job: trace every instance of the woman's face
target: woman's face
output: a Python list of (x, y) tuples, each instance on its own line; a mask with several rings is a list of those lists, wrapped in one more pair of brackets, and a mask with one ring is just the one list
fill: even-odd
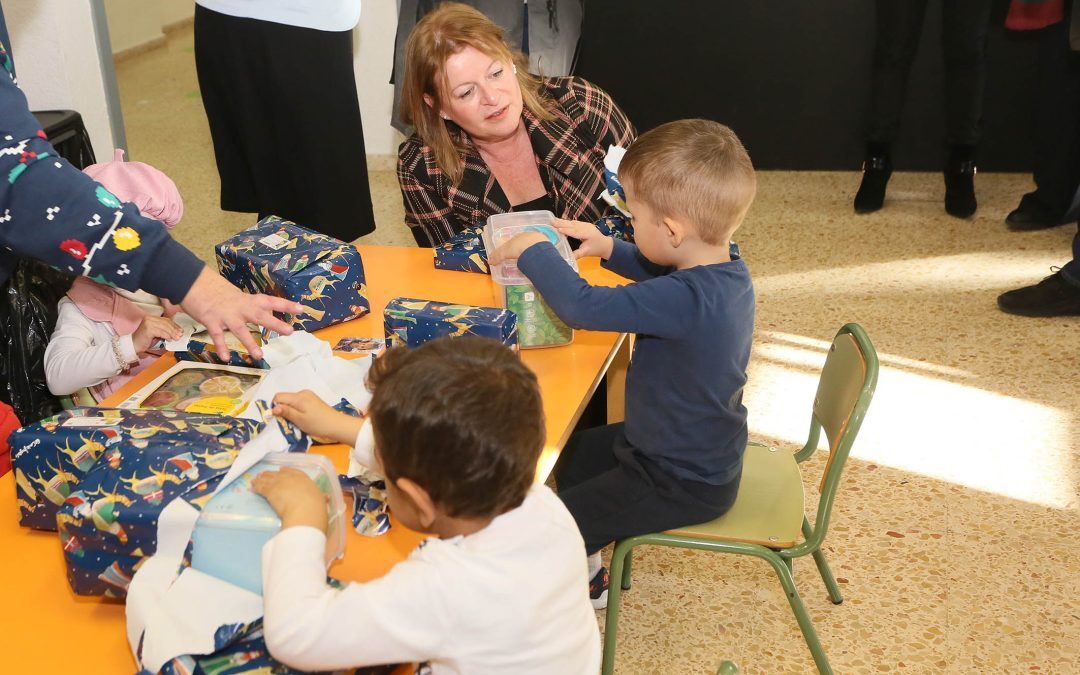
[(443, 94), (439, 109), (442, 115), (456, 123), (474, 139), (485, 141), (497, 141), (511, 136), (516, 130), (520, 122), (523, 107), (521, 91), (511, 63), (492, 58), (469, 45), (448, 59), (445, 66), (448, 88)]

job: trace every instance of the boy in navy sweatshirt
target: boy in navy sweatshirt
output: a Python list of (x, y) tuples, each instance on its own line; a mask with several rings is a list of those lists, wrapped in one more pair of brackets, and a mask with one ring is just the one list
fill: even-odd
[(562, 321), (575, 328), (636, 333), (636, 340), (626, 383), (625, 422), (582, 431), (571, 437), (554, 472), (559, 493), (581, 529), (589, 558), (590, 592), (595, 608), (606, 607), (607, 575), (600, 562), (600, 550), (611, 541), (714, 519), (728, 510), (736, 499), (747, 436), (746, 410), (741, 401), (752, 340), (755, 300), (750, 274), (744, 260), (728, 251), (731, 237), (748, 211), (757, 187), (751, 161), (738, 138), (726, 125), (694, 118), (665, 124), (641, 136), (628, 149), (618, 171), (635, 232), (635, 245), (602, 235), (592, 224), (566, 221), (556, 223), (561, 232), (582, 242), (575, 256), (598, 255), (605, 267), (635, 282), (617, 288), (591, 286), (563, 261), (544, 235), (533, 232), (519, 235), (492, 253), (491, 264), (513, 258)]

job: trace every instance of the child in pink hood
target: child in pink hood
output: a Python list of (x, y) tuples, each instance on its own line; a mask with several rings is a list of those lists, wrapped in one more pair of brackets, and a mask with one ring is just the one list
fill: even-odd
[[(51, 392), (58, 396), (71, 395), (88, 388), (91, 401), (76, 396), (77, 404), (94, 405), (113, 393), (156, 358), (150, 351), (155, 342), (181, 338), (182, 328), (171, 318), (179, 309), (165, 300), (141, 291), (132, 292), (100, 284), (80, 276), (59, 304), (57, 325), (46, 351), (44, 364), (47, 383)], [(116, 150), (113, 161), (91, 165), (83, 171), (101, 184), (121, 201), (135, 203), (144, 216), (160, 220), (169, 230), (179, 222), (183, 211), (183, 203), (176, 185), (162, 172), (144, 163), (123, 161), (123, 150)]]

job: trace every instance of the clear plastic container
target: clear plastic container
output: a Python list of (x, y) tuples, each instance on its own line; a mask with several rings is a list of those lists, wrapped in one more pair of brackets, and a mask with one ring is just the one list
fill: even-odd
[[(485, 248), (489, 254), (502, 244), (519, 234), (529, 231), (537, 231), (546, 235), (559, 253), (576, 272), (578, 267), (567, 238), (554, 227), (554, 215), (548, 211), (525, 211), (496, 214), (489, 217), (482, 233)], [(530, 283), (526, 277), (518, 270), (516, 261), (505, 261), (497, 265), (491, 265), (491, 277), (498, 283), (504, 285), (517, 285)]]
[(281, 530), (281, 521), (265, 499), (251, 491), (251, 482), (259, 474), (287, 467), (301, 470), (313, 478), (321, 491), (326, 495), (329, 521), (326, 560), (327, 566), (345, 553), (345, 504), (337, 474), (330, 460), (324, 456), (301, 453), (271, 453), (213, 497), (203, 509), (192, 536), (192, 567), (198, 570), (258, 594), (262, 593), (261, 557), (263, 545)]

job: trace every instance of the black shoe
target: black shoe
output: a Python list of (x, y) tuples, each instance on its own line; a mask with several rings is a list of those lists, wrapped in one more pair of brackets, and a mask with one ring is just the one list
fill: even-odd
[(882, 208), (887, 184), (891, 176), (892, 170), (891, 157), (887, 145), (872, 143), (867, 145), (867, 153), (864, 161), (862, 182), (854, 200), (854, 209), (856, 213), (862, 214), (874, 212)]
[(1049, 215), (1020, 207), (1009, 213), (1005, 220), (1008, 229), (1012, 231), (1034, 231), (1052, 228), (1060, 225), (1067, 224), (1060, 219)]
[(974, 159), (974, 148), (970, 146), (953, 146), (944, 173), (944, 177), (946, 189), (945, 198), (945, 209), (948, 214), (958, 218), (968, 218), (974, 214), (977, 209), (977, 204), (974, 188), (974, 178), (976, 171)]
[(1069, 283), (1058, 270), (1035, 285), (1016, 289), (999, 295), (997, 300), (999, 308), (1005, 312), (1021, 316), (1038, 317), (1080, 316), (1080, 287)]
[(606, 609), (608, 596), (609, 582), (609, 575), (608, 570), (602, 566), (589, 582), (589, 594), (591, 603), (596, 611)]

